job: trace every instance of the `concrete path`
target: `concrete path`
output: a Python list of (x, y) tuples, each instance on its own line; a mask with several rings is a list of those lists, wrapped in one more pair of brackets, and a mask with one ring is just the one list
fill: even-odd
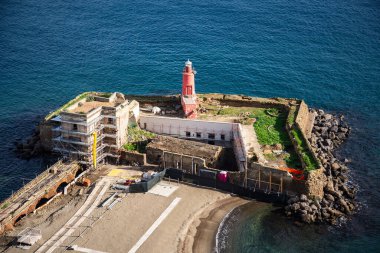
[(253, 153), (249, 151), (252, 150), (257, 155), (258, 161), (262, 163), (266, 161), (261, 150), (261, 147), (259, 143), (253, 126), (251, 125), (241, 125), (242, 129), (242, 136), (244, 140), (246, 147), (245, 147), (247, 151), (248, 159), (252, 157)]
[(135, 253), (141, 246), (157, 228), (171, 212), (176, 206), (180, 201), (182, 199), (177, 197), (171, 203), (162, 213), (159, 217), (146, 232), (138, 241), (129, 251), (128, 253)]

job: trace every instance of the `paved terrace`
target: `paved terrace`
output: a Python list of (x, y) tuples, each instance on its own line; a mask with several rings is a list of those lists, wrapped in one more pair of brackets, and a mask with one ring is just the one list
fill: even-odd
[(117, 103), (111, 102), (93, 101), (88, 101), (90, 102), (79, 102), (77, 106), (69, 110), (69, 112), (74, 113), (84, 113), (84, 114), (89, 112), (96, 108), (103, 106), (110, 107), (114, 107), (118, 104)]
[(76, 173), (79, 168), (78, 164), (74, 162), (70, 163), (64, 163), (59, 161), (43, 172), (10, 197), (2, 202), (0, 205), (0, 234), (14, 225), (18, 218), (34, 211), (39, 201), (43, 198), (51, 198), (57, 193), (57, 189), (61, 184), (68, 183), (74, 179)]

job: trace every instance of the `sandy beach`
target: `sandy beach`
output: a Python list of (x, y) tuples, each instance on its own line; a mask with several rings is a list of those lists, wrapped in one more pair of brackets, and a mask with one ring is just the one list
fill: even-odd
[[(111, 209), (97, 205), (78, 227), (72, 229), (71, 234), (64, 238), (63, 242), (55, 248), (51, 249), (51, 242), (42, 252), (65, 252), (68, 246), (77, 245), (83, 249), (89, 249), (104, 252), (213, 252), (215, 245), (215, 237), (220, 223), (231, 210), (240, 205), (247, 203), (249, 201), (223, 192), (175, 182), (162, 181), (148, 193), (139, 193), (129, 194), (125, 197)], [(34, 252), (62, 228), (84, 204), (91, 191), (90, 189), (84, 195), (62, 196), (53, 203), (40, 211), (23, 219), (13, 232), (3, 239), (0, 248), (4, 252), (26, 252), (14, 247), (7, 247), (6, 244), (25, 227), (33, 227), (41, 230), (43, 238), (36, 243), (28, 252)], [(114, 190), (107, 189), (99, 204), (101, 203), (114, 193)], [(99, 192), (94, 195), (99, 196)]]

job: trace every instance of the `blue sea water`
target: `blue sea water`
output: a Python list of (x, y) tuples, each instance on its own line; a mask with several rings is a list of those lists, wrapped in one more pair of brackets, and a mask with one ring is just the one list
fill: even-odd
[(304, 98), (310, 106), (345, 115), (353, 129), (351, 137), (340, 150), (341, 155), (352, 159), (351, 166), (353, 181), (360, 185), (359, 199), (362, 204), (362, 210), (342, 227), (296, 227), (275, 212), (273, 206), (252, 204), (234, 224), (224, 239), (229, 243), (226, 252), (380, 252), (380, 151), (379, 147), (380, 137), (380, 2), (375, 0), (298, 0), (290, 1), (280, 0), (258, 1), (254, 0), (218, 1), (120, 0), (92, 1), (0, 0), (0, 200), (22, 185), (24, 178), (31, 178), (46, 166), (46, 158), (38, 158), (27, 161), (16, 158), (12, 150), (13, 142), (30, 135), (35, 125), (43, 116), (83, 91), (117, 91), (136, 94), (164, 94), (180, 92), (182, 68), (185, 60), (191, 59), (198, 72), (196, 79), (197, 92), (218, 92), (268, 97), (278, 96)]

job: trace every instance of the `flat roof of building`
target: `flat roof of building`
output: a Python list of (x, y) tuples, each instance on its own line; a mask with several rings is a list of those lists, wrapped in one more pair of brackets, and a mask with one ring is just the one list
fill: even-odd
[(68, 111), (68, 112), (75, 113), (87, 113), (96, 108), (103, 106), (112, 107), (114, 107), (118, 104), (114, 102), (90, 101), (85, 101), (83, 102), (79, 102), (77, 106), (69, 110)]

